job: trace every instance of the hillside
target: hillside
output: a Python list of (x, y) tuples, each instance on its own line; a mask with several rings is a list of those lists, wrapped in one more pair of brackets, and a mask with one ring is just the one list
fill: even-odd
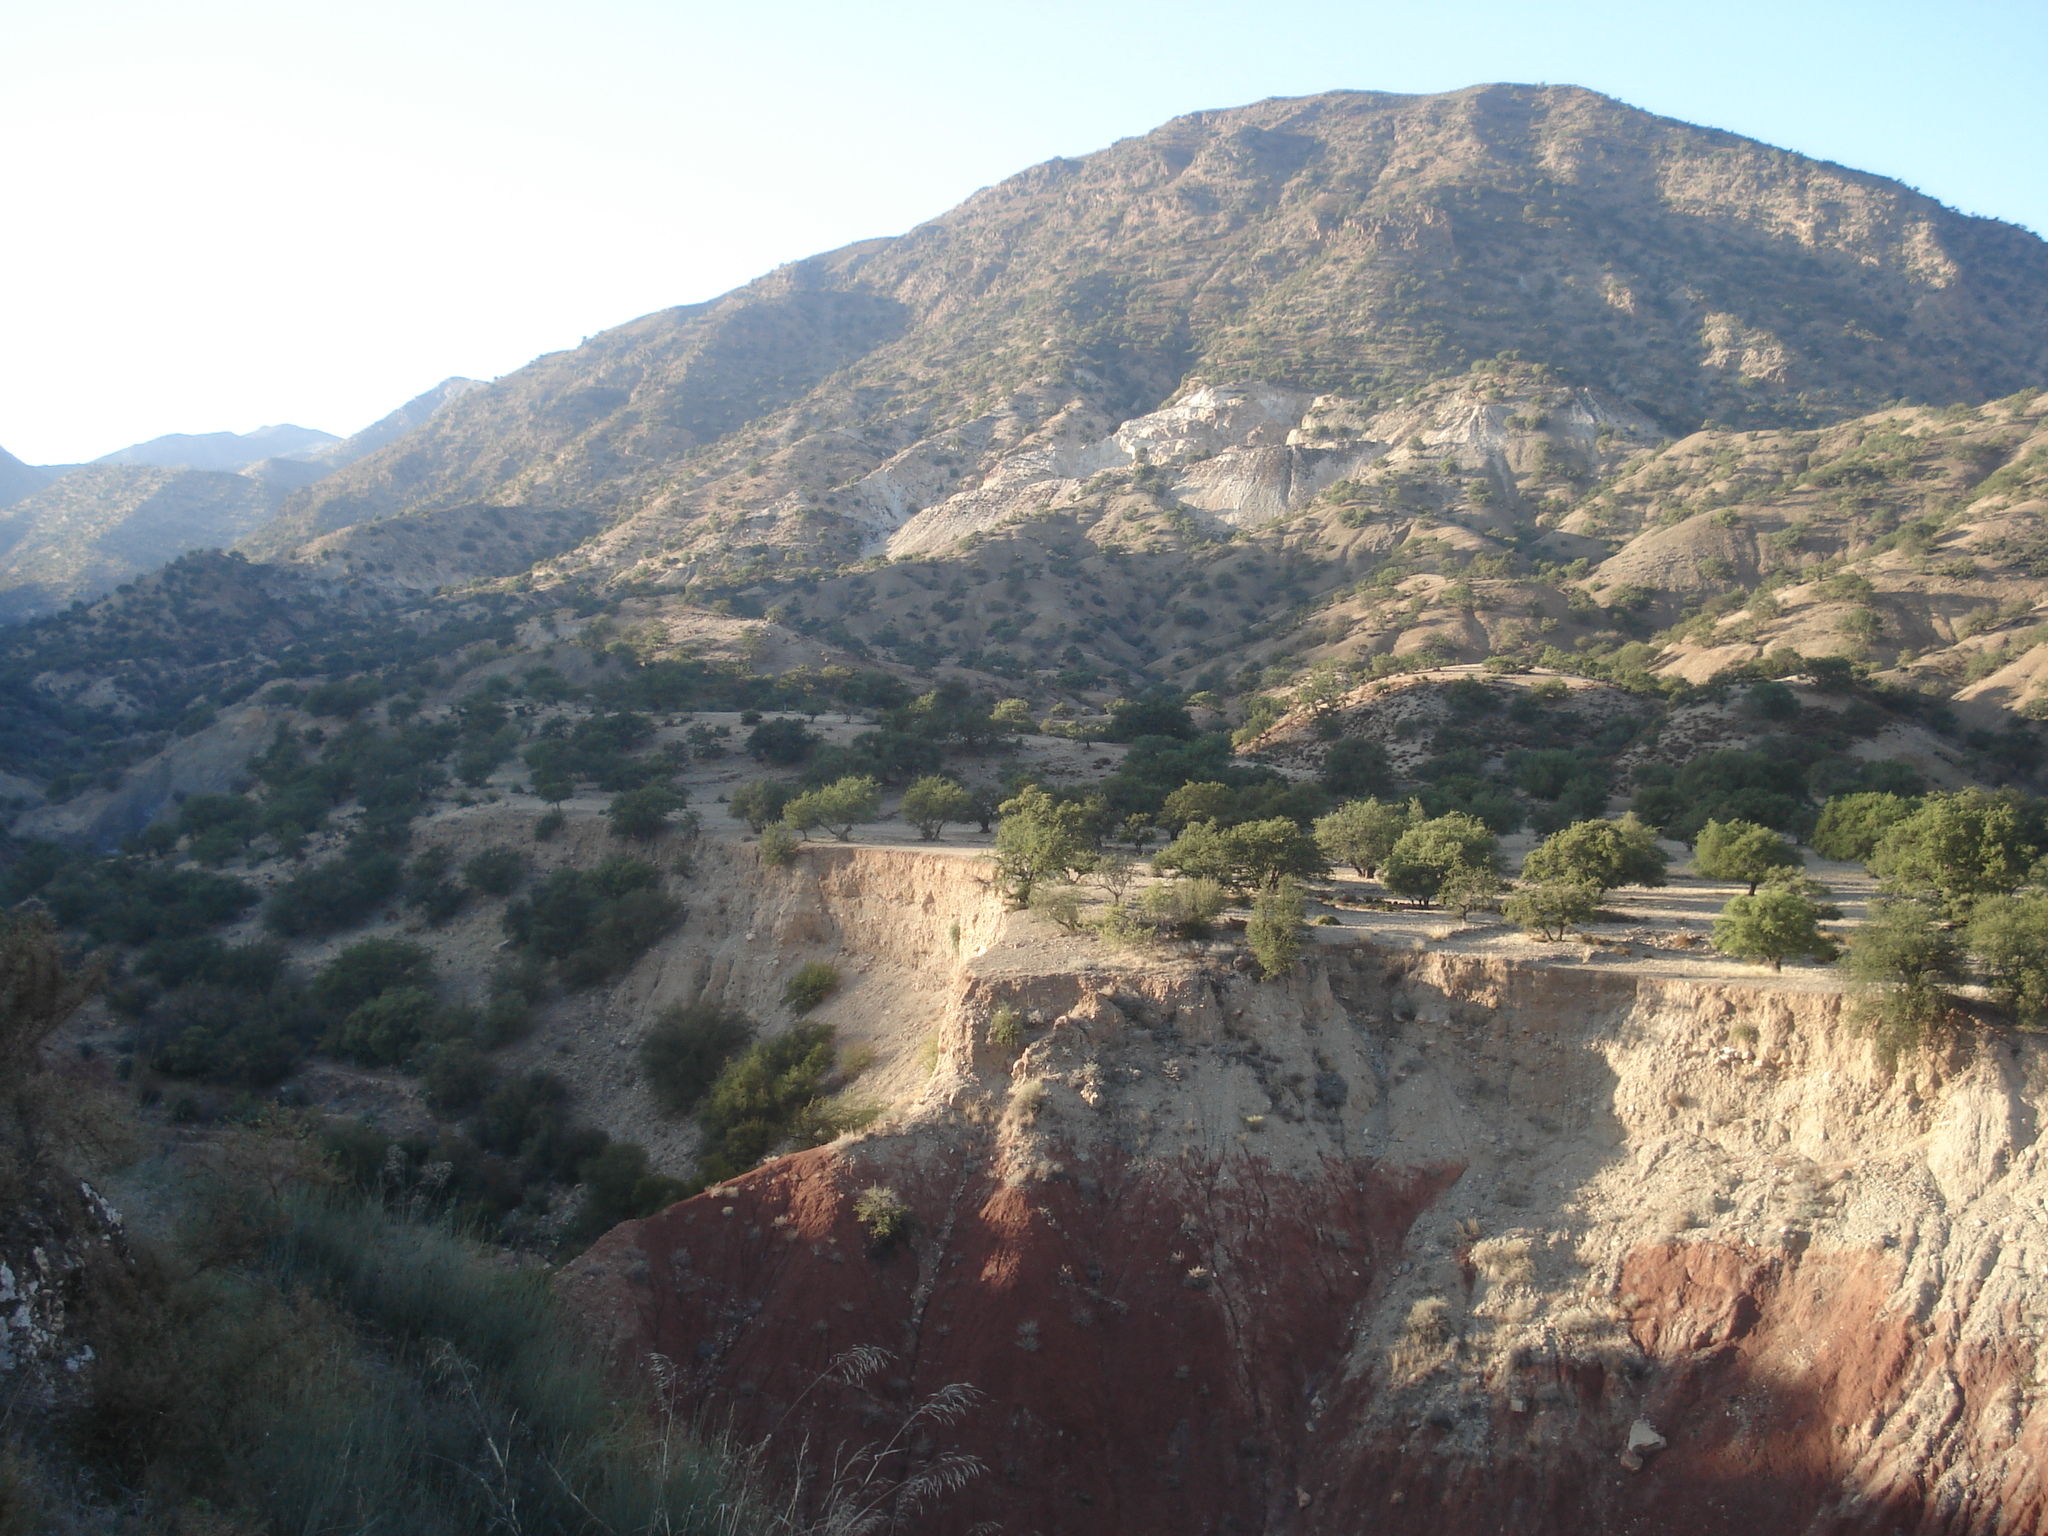
[(789, 560), (832, 563), (871, 552), (916, 510), (978, 483), (1006, 453), (1096, 437), (1197, 387), (1264, 382), (1294, 392), (1339, 394), (1369, 412), (1477, 360), (1514, 352), (1656, 421), (1665, 431), (1824, 423), (1901, 396), (1943, 404), (2002, 396), (2048, 373), (2048, 248), (2023, 230), (1958, 215), (1894, 183), (1652, 116), (1573, 88), (1490, 86), (1425, 98), (1343, 93), (1195, 115), (1078, 161), (1052, 161), (981, 193), (919, 230), (796, 263), (716, 301), (643, 317), (474, 392), (423, 432), (305, 493), (293, 512), (308, 533), (397, 512), (472, 503), (588, 506), (620, 521), (587, 568), (676, 581)]

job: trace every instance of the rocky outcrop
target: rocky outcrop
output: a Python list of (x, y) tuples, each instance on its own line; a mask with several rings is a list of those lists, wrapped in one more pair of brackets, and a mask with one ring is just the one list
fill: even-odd
[[(606, 1237), (561, 1283), (623, 1364), (660, 1359), (679, 1399), (765, 1441), (778, 1472), (823, 1496), (848, 1465), (888, 1493), (906, 1531), (1269, 1531), (2031, 1531), (2045, 1529), (2033, 1373), (2042, 1314), (2031, 1277), (2048, 1258), (2048, 1178), (2034, 1142), (2048, 1064), (2031, 1041), (1954, 1041), (1883, 1072), (1830, 985), (1685, 981), (1351, 943), (1325, 943), (1285, 982), (1254, 982), (1221, 952), (1123, 957), (1079, 942), (1053, 957), (1031, 919), (1012, 918), (992, 940), (947, 961), (936, 1068), (913, 1102), (867, 1135), (789, 1158)], [(878, 1242), (855, 1207), (879, 1186), (911, 1213), (907, 1231)], [(942, 1413), (957, 1382), (980, 1394), (964, 1417)], [(984, 1470), (952, 1487), (963, 1455)]]

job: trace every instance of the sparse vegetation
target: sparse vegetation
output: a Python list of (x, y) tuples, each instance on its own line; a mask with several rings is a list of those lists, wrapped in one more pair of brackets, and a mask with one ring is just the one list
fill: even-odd
[(840, 979), (837, 969), (826, 961), (809, 961), (800, 966), (784, 985), (783, 1003), (799, 1014), (807, 1012), (819, 1005), (839, 987)]

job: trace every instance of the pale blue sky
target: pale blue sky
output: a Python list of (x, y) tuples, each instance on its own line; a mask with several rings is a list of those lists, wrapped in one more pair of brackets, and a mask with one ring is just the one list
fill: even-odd
[(745, 7), (684, 0), (357, 0), (348, 6), (272, 0), (0, 0), (8, 57), (0, 117), (9, 217), (0, 249), (0, 444), (35, 463), (87, 458), (165, 431), (243, 430), (284, 420), (346, 434), (451, 372), (488, 378), (644, 311), (712, 296), (787, 259), (915, 225), (983, 185), (1056, 154), (1079, 155), (1192, 110), (1341, 87), (1426, 92), (1498, 79), (1582, 84), (1650, 109), (1899, 178), (1963, 210), (2048, 229), (2048, 0), (1666, 4), (1478, 0), (1465, 4), (1103, 0), (1090, 4), (791, 3)]

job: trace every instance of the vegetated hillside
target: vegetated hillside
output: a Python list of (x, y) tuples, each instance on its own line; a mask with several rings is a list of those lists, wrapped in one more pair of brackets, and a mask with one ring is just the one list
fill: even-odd
[(228, 546), (275, 514), (280, 493), (255, 478), (227, 472), (123, 465), (92, 465), (77, 469), (8, 507), (0, 517), (0, 621), (16, 621), (101, 595), (116, 585), (159, 568), (190, 549)]
[(431, 425), (301, 496), (292, 515), (302, 535), (401, 511), (472, 503), (582, 505), (625, 520), (586, 562), (602, 572), (687, 581), (752, 563), (834, 564), (869, 551), (919, 508), (977, 483), (1006, 452), (1107, 436), (1118, 424), (1201, 385), (1253, 383), (1344, 396), (1369, 412), (1479, 359), (1513, 351), (1682, 433), (1697, 426), (1825, 423), (1896, 397), (1982, 402), (2047, 374), (2048, 248), (2024, 230), (1955, 214), (1895, 183), (1642, 113), (1583, 90), (1498, 85), (1418, 98), (1349, 92), (1193, 115), (1079, 161), (1052, 161), (987, 190), (917, 231), (798, 262), (716, 301), (646, 316), (468, 395)]
[(0, 448), (0, 507), (9, 506), (47, 485), (50, 477), (39, 468), (27, 464)]

